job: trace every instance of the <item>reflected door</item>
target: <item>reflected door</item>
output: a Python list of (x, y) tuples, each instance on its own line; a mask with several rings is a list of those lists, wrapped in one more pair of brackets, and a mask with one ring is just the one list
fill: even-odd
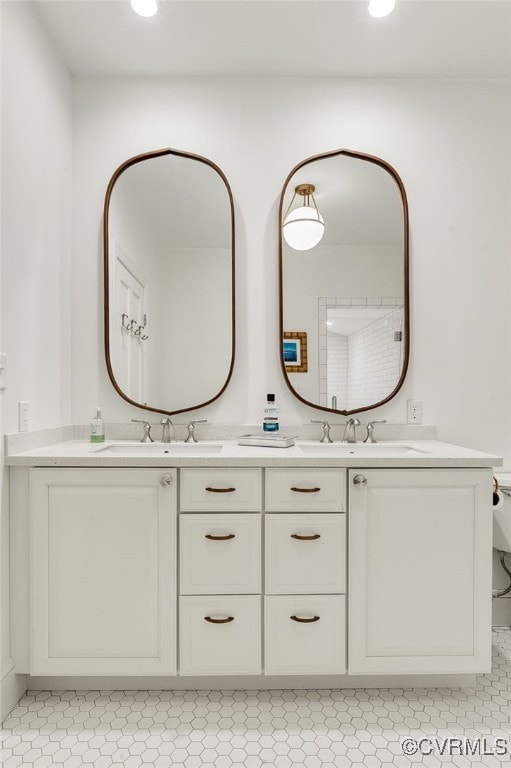
[(145, 280), (140, 273), (136, 274), (134, 267), (130, 265), (127, 257), (116, 244), (116, 256), (115, 275), (116, 295), (114, 315), (117, 328), (116, 330), (117, 342), (114, 346), (116, 358), (116, 370), (119, 376), (119, 384), (129, 397), (140, 402), (145, 402), (145, 350), (139, 334), (135, 336), (135, 330), (144, 323), (145, 309)]

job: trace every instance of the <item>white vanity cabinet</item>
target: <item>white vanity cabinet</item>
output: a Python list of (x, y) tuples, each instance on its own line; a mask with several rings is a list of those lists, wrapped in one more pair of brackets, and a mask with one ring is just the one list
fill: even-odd
[(349, 535), (349, 674), (481, 673), (491, 670), (491, 565), (492, 545), (491, 472), (486, 469), (371, 469), (349, 471), (350, 514)]
[[(340, 466), (189, 466), (178, 468), (33, 468), (11, 480), (11, 494), (19, 513), (12, 519), (13, 553), (21, 553), (14, 564), (13, 621), (17, 671), (35, 676), (181, 676), (191, 688), (196, 677), (275, 676), (315, 676), (331, 685), (355, 684), (359, 675), (377, 685), (378, 676), (463, 675), (489, 671), (491, 653), (491, 469), (487, 467), (348, 468)], [(25, 523), (30, 506), (30, 537)], [(30, 556), (23, 556), (30, 538)]]
[(174, 675), (176, 671), (176, 469), (132, 469), (45, 468), (31, 470), (30, 557), (30, 624), (31, 628), (30, 671), (32, 675)]

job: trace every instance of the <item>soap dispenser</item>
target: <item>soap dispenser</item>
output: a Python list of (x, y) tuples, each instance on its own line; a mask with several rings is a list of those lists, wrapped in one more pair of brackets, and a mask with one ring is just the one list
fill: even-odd
[(98, 406), (95, 410), (95, 414), (91, 422), (90, 427), (90, 441), (94, 443), (101, 443), (105, 441), (105, 434), (104, 423), (101, 414), (101, 410)]

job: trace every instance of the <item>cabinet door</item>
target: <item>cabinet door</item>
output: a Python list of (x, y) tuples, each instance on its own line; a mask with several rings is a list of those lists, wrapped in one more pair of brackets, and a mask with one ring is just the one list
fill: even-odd
[(31, 475), (31, 675), (125, 675), (174, 674), (176, 670), (176, 518), (175, 470), (131, 469), (34, 469)]
[(489, 671), (491, 667), (491, 470), (411, 470), (362, 470), (349, 472), (350, 511), (349, 526), (349, 670), (350, 674), (421, 673), (472, 673)]

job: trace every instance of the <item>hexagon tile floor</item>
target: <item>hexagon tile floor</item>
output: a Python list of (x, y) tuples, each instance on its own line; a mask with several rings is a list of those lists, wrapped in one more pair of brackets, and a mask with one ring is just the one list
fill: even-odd
[(166, 768), (171, 765), (186, 768), (259, 768), (267, 767), (342, 768), (362, 766), (369, 768), (404, 768), (411, 765), (498, 766), (511, 762), (511, 630), (495, 630), (493, 673), (478, 677), (476, 687), (467, 689), (394, 689), (234, 692), (211, 691), (175, 692), (163, 691), (71, 692), (27, 692), (3, 724), (0, 763), (5, 768), (28, 766), (35, 768)]

